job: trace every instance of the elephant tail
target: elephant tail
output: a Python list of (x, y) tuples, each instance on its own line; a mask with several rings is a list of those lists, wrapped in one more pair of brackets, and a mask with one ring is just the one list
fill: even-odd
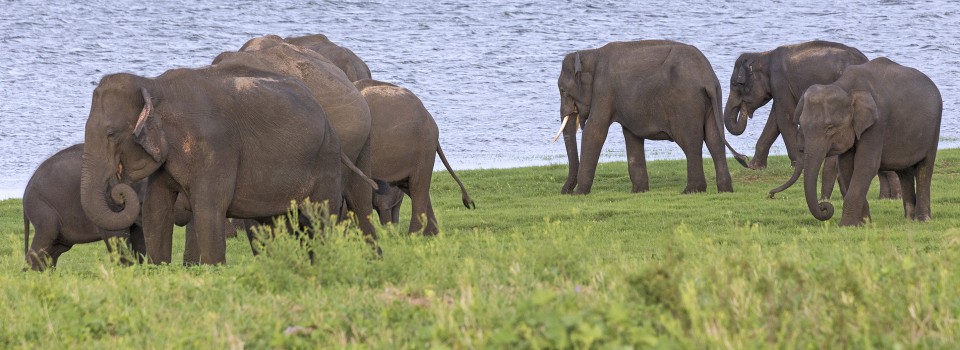
[[(737, 161), (745, 168), (749, 167), (747, 163), (748, 157), (736, 151), (727, 141), (725, 135), (725, 131), (723, 125), (723, 111), (721, 101), (722, 91), (718, 82), (712, 92), (707, 88), (708, 95), (712, 102), (715, 123), (717, 130), (726, 147), (731, 151)], [(706, 129), (705, 132), (709, 132)]]
[(462, 183), (448, 162), (439, 144), (437, 146), (437, 152), (442, 162), (455, 181), (456, 181), (461, 191), (462, 195), (462, 200), (465, 207), (469, 209), (475, 209), (475, 204)]
[(30, 222), (26, 214), (26, 213), (23, 214), (24, 226), (24, 247), (25, 257), (29, 256), (29, 248), (30, 226)]
[(361, 171), (346, 155), (341, 152), (341, 161), (345, 166), (358, 175), (373, 188), (376, 194), (383, 195), (387, 193), (388, 188), (388, 184), (382, 180), (376, 179), (372, 179)]

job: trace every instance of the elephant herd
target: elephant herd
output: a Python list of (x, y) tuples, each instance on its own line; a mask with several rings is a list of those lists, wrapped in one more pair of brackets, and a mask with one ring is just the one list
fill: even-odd
[[(154, 264), (171, 262), (173, 225), (186, 225), (185, 264), (217, 264), (225, 262), (225, 238), (235, 224), (226, 218), (243, 219), (241, 227), (272, 223), (294, 203), (326, 202), (332, 214), (355, 221), (374, 248), (377, 234), (370, 220), (376, 208), (382, 223), (399, 222), (399, 206), (405, 194), (412, 199), (410, 232), (438, 233), (437, 222), (428, 193), (436, 154), (459, 185), (464, 206), (472, 209), (475, 205), (439, 147), (437, 125), (420, 100), (408, 89), (371, 79), (369, 67), (352, 52), (319, 34), (289, 38), (270, 35), (249, 40), (236, 52), (223, 52), (206, 67), (172, 69), (152, 79), (124, 73), (106, 75), (95, 88), (83, 144), (72, 146), (40, 164), (23, 194), (26, 260), (34, 270), (56, 264), (57, 258), (74, 244), (120, 237), (134, 251)], [(666, 40), (614, 42), (598, 48), (570, 53), (563, 58), (559, 80), (561, 126), (555, 141), (562, 133), (570, 167), (562, 194), (590, 194), (603, 142), (613, 121), (622, 125), (633, 193), (649, 190), (643, 140), (669, 140), (678, 143), (687, 158), (687, 184), (682, 193), (705, 192), (707, 185), (701, 153), (704, 142), (713, 160), (718, 192), (734, 191), (726, 159), (726, 147), (744, 167), (764, 169), (771, 144), (781, 135), (795, 168), (792, 178), (771, 194), (790, 186), (804, 173), (805, 198), (810, 211), (820, 220), (832, 218), (833, 206), (827, 201), (837, 180), (845, 202), (840, 225), (859, 225), (870, 216), (865, 196), (874, 175), (881, 174), (882, 197), (901, 196), (907, 219), (930, 220), (930, 187), (943, 104), (938, 89), (926, 75), (882, 57), (869, 61), (858, 49), (822, 40), (786, 46), (762, 53), (743, 53), (735, 62), (725, 109), (721, 103), (721, 85), (707, 58), (694, 46)], [(724, 129), (740, 136), (755, 110), (772, 100), (773, 107), (750, 163), (726, 142)], [(820, 198), (816, 192), (821, 167), (824, 175)], [(37, 231), (28, 248), (30, 221)], [(584, 130), (578, 153), (577, 130)], [(308, 225), (312, 217), (290, 225)]]
[[(351, 51), (319, 35), (287, 38), (271, 35), (251, 39), (236, 52), (223, 52), (206, 67), (172, 69), (152, 79), (125, 73), (105, 75), (95, 89), (82, 145), (74, 145), (43, 162), (30, 180), (23, 197), (26, 260), (36, 271), (55, 264), (59, 256), (75, 244), (120, 237), (140, 256), (155, 264), (171, 262), (173, 225), (186, 225), (185, 264), (216, 264), (225, 262), (226, 236), (235, 226), (228, 218), (243, 219), (241, 225), (270, 224), (289, 210), (291, 203), (326, 203), (331, 213), (356, 222), (370, 243), (376, 248), (376, 231), (370, 220), (376, 202), (390, 205), (377, 207), (382, 221), (399, 222), (399, 207), (404, 193), (412, 200), (410, 231), (431, 235), (439, 232), (429, 193), (436, 153), (461, 187), (464, 205), (471, 209), (475, 205), (446, 160), (438, 141), (439, 131), (431, 115), (411, 91), (392, 84), (372, 80), (367, 65)], [(28, 247), (30, 221), (36, 229), (32, 245)], [(308, 225), (311, 217), (290, 225)]]
[[(704, 55), (696, 47), (672, 41), (649, 40), (630, 42), (614, 42), (599, 48), (574, 52), (564, 58), (558, 84), (561, 100), (561, 126), (556, 139), (563, 134), (570, 168), (560, 193), (589, 194), (602, 146), (613, 121), (622, 125), (633, 193), (649, 190), (644, 152), (644, 139), (675, 141), (687, 157), (687, 186), (682, 193), (701, 192), (707, 190), (700, 153), (705, 141), (715, 167), (718, 192), (733, 192), (730, 174), (726, 164), (724, 143), (745, 168), (764, 169), (771, 144), (781, 135), (795, 168), (793, 176), (783, 185), (771, 191), (770, 196), (792, 185), (803, 172), (805, 197), (809, 210), (819, 221), (831, 219), (834, 209), (829, 200), (834, 181), (838, 181), (844, 204), (840, 226), (861, 225), (870, 215), (865, 196), (874, 176), (880, 175), (881, 197), (902, 199), (906, 218), (923, 221), (930, 220), (930, 188), (937, 149), (942, 111), (942, 98), (936, 85), (925, 74), (882, 57), (870, 60), (858, 50), (835, 42), (815, 41), (778, 47), (772, 51), (742, 54), (735, 62), (725, 108), (721, 110), (719, 81)], [(771, 114), (757, 143), (756, 154), (749, 163), (725, 142), (723, 126), (733, 135), (741, 135), (755, 110), (772, 100)], [(817, 196), (817, 175), (823, 170), (823, 191)], [(583, 129), (579, 158), (576, 133), (579, 128)]]

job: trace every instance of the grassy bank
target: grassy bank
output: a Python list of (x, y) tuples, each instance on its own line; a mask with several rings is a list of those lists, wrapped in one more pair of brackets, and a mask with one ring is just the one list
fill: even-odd
[[(862, 228), (838, 228), (839, 214), (826, 224), (815, 220), (806, 209), (800, 184), (770, 200), (765, 193), (790, 176), (786, 158), (773, 157), (770, 169), (758, 172), (742, 169), (730, 160), (736, 193), (718, 195), (710, 173), (708, 194), (680, 195), (685, 183), (684, 161), (649, 162), (651, 192), (632, 195), (624, 163), (602, 164), (590, 196), (563, 196), (558, 193), (567, 171), (565, 166), (459, 172), (478, 205), (476, 211), (462, 208), (457, 187), (445, 172), (435, 174), (433, 197), (443, 233), (435, 238), (406, 235), (407, 218), (397, 227), (384, 227), (381, 237), (383, 259), (371, 259), (370, 250), (352, 234), (331, 238), (318, 247), (317, 262), (311, 265), (294, 239), (280, 238), (269, 245), (267, 255), (253, 258), (244, 239), (228, 240), (228, 265), (217, 267), (147, 266), (122, 267), (109, 262), (103, 244), (80, 245), (64, 255), (57, 270), (44, 273), (24, 272), (20, 200), (0, 201), (0, 348), (307, 348), (326, 347), (417, 348), (531, 348), (647, 346), (671, 348), (756, 348), (918, 347), (953, 348), (960, 346), (960, 215), (960, 150), (940, 151), (933, 187), (933, 222), (905, 222), (900, 201), (878, 201), (876, 181), (869, 196), (873, 222)], [(175, 258), (182, 256), (182, 231), (177, 231)]]

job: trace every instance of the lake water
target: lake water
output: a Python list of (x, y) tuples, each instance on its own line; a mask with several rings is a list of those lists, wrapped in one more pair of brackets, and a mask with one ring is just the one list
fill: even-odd
[[(417, 93), (438, 122), (443, 149), (456, 168), (490, 168), (565, 163), (563, 142), (548, 143), (559, 125), (559, 98), (556, 83), (563, 54), (574, 50), (597, 47), (611, 41), (664, 38), (696, 45), (711, 61), (726, 94), (733, 62), (741, 52), (770, 50), (778, 46), (817, 39), (836, 41), (861, 49), (869, 58), (884, 56), (927, 73), (940, 88), (945, 103), (940, 148), (960, 146), (960, 127), (957, 120), (960, 67), (960, 2), (954, 0), (914, 1), (549, 1), (355, 1), (164, 1), (134, 3), (114, 0), (66, 1), (0, 0), (0, 198), (19, 197), (38, 163), (62, 148), (81, 141), (94, 87), (104, 73), (129, 72), (152, 77), (172, 68), (206, 66), (219, 52), (236, 50), (249, 38), (266, 34), (288, 36), (321, 33), (350, 48), (368, 63), (374, 78), (399, 84)], [(726, 136), (737, 149), (750, 156), (770, 107), (759, 110), (743, 136)], [(653, 140), (646, 145), (647, 159), (682, 158), (682, 152), (674, 143)], [(625, 159), (621, 128), (613, 127), (604, 149), (604, 162)], [(782, 143), (778, 141), (772, 153), (784, 154)]]

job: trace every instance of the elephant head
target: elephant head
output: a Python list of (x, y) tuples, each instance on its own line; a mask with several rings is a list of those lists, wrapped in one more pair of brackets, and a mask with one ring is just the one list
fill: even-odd
[(578, 127), (583, 126), (589, 116), (592, 99), (593, 80), (595, 63), (593, 50), (585, 50), (567, 54), (564, 58), (558, 84), (561, 100), (560, 114), (561, 118), (561, 127), (554, 141), (562, 134), (564, 138), (569, 166), (567, 180), (562, 189), (562, 193), (571, 193), (576, 185), (576, 178), (579, 166), (576, 134)]
[[(81, 204), (86, 215), (101, 228), (108, 230), (119, 230), (133, 225), (140, 213), (140, 200), (134, 189), (127, 184), (143, 179), (158, 169), (164, 161), (167, 153), (167, 146), (155, 108), (155, 102), (150, 93), (152, 84), (149, 79), (127, 74), (106, 75), (94, 91), (90, 112), (85, 128), (85, 138), (81, 178)], [(111, 205), (123, 207), (120, 211), (111, 210)], [(108, 189), (113, 200), (107, 197)]]
[(798, 105), (794, 119), (800, 126), (800, 145), (803, 156), (804, 187), (806, 203), (813, 216), (820, 220), (829, 220), (834, 212), (834, 207), (828, 201), (818, 202), (817, 185), (817, 178), (826, 157), (844, 153), (852, 148), (866, 130), (877, 121), (878, 115), (876, 102), (870, 93), (863, 91), (848, 92), (835, 85), (813, 85), (805, 92)]
[(724, 111), (724, 125), (729, 132), (734, 135), (741, 135), (745, 130), (748, 118), (752, 118), (753, 113), (772, 99), (772, 95), (770, 85), (768, 56), (762, 53), (743, 53), (736, 61), (731, 78), (729, 93)]

